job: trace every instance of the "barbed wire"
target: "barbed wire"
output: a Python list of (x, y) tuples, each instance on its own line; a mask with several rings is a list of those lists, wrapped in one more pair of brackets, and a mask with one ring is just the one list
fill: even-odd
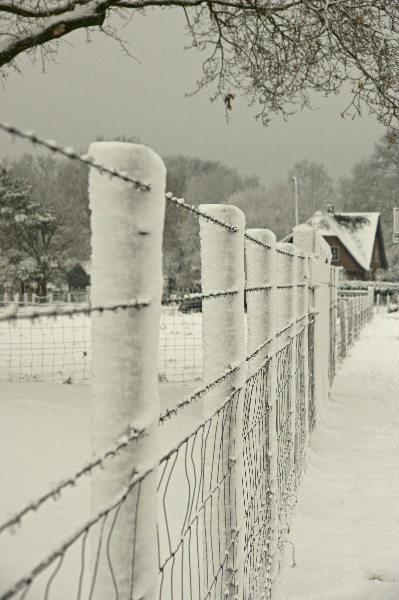
[(272, 285), (269, 285), (265, 286), (258, 286), (250, 288), (245, 288), (245, 291), (248, 292), (264, 291), (271, 290), (273, 286)]
[(202, 387), (195, 391), (193, 394), (185, 396), (173, 409), (167, 409), (164, 413), (160, 415), (159, 420), (160, 424), (164, 422), (168, 419), (177, 414), (180, 409), (191, 404), (206, 394), (210, 390), (214, 388), (229, 377), (233, 373), (237, 372), (240, 368), (240, 366), (233, 366), (232, 368), (228, 369), (218, 377), (213, 382)]
[(31, 503), (22, 510), (0, 526), (0, 534), (6, 530), (20, 524), (22, 518), (31, 512), (35, 512), (47, 501), (51, 498), (57, 501), (62, 490), (68, 487), (75, 487), (78, 480), (84, 475), (88, 474), (95, 468), (102, 465), (107, 458), (115, 457), (122, 449), (127, 447), (130, 442), (135, 441), (148, 434), (145, 430), (138, 430), (131, 428), (130, 434), (126, 434), (110, 446), (110, 448), (102, 455), (94, 458), (92, 461), (85, 465), (71, 477), (63, 480), (54, 488)]
[(283, 329), (279, 330), (276, 334), (276, 338), (281, 336), (284, 332), (291, 328), (294, 324), (294, 322), (292, 321), (288, 323)]
[(289, 289), (294, 287), (294, 284), (289, 284), (285, 285), (280, 285), (276, 286), (278, 290), (279, 289)]
[(205, 300), (239, 294), (239, 290), (225, 290), (227, 291), (215, 292), (211, 292), (206, 294), (198, 293), (191, 293), (176, 297), (177, 298), (170, 298), (161, 302), (164, 305), (182, 303), (189, 300)]
[(50, 554), (25, 576), (15, 583), (13, 587), (8, 589), (0, 598), (0, 600), (7, 600), (31, 584), (34, 579), (54, 562), (58, 558), (63, 557), (68, 549), (83, 535), (87, 532), (96, 524), (124, 502), (134, 487), (144, 480), (150, 473), (154, 471), (154, 467), (152, 467), (142, 474), (133, 473), (133, 479), (129, 485), (118, 495), (111, 505), (101, 511), (94, 517), (89, 520), (71, 536), (56, 550)]
[(251, 360), (259, 354), (273, 339), (274, 338), (268, 338), (262, 342), (251, 354), (246, 357), (246, 360), (247, 362)]
[(0, 129), (10, 134), (27, 140), (34, 144), (44, 147), (54, 153), (59, 154), (69, 159), (78, 161), (86, 165), (94, 168), (100, 172), (121, 179), (126, 182), (133, 184), (135, 188), (144, 191), (150, 191), (151, 187), (151, 184), (146, 184), (130, 177), (125, 173), (116, 169), (108, 168), (96, 162), (86, 155), (80, 155), (71, 147), (62, 147), (52, 140), (44, 140), (31, 131), (23, 132), (18, 128), (7, 123), (0, 122)]
[(291, 257), (295, 257), (295, 255), (294, 254), (283, 250), (277, 247), (276, 248), (276, 252), (279, 254)]
[(224, 221), (206, 213), (202, 211), (198, 208), (185, 202), (184, 198), (178, 198), (173, 196), (171, 192), (165, 194), (166, 200), (190, 212), (191, 212), (197, 216), (209, 221), (213, 222), (221, 227), (234, 233), (238, 232), (238, 228)]
[(263, 242), (257, 238), (256, 238), (245, 232), (244, 237), (246, 239), (261, 247), (263, 247), (270, 250), (272, 247), (264, 242)]
[(150, 306), (150, 302), (146, 300), (139, 300), (133, 299), (119, 302), (106, 304), (99, 306), (92, 306), (88, 304), (78, 307), (74, 306), (62, 307), (55, 306), (51, 308), (45, 307), (38, 309), (30, 310), (25, 313), (19, 313), (18, 305), (14, 303), (10, 303), (5, 310), (5, 314), (0, 315), (0, 322), (14, 321), (19, 320), (33, 320), (45, 317), (72, 316), (76, 314), (90, 314), (94, 312), (115, 311), (119, 309), (126, 310), (130, 308), (141, 309)]

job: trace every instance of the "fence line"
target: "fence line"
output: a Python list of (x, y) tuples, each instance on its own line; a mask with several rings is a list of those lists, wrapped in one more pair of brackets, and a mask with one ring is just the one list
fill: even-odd
[[(338, 364), (372, 316), (372, 293), (349, 299), (338, 297), (338, 279), (327, 244), (316, 231), (305, 225), (294, 228), (294, 245), (277, 244), (273, 233), (267, 230), (245, 230), (245, 215), (234, 206), (206, 205), (197, 209), (173, 197), (167, 198), (200, 218), (202, 277), (202, 294), (194, 295), (202, 304), (202, 331), (204, 358), (204, 385), (160, 415), (157, 380), (157, 344), (162, 292), (161, 253), (165, 171), (162, 162), (150, 149), (123, 143), (97, 143), (91, 146), (90, 197), (93, 231), (92, 305), (24, 314), (14, 311), (2, 316), (5, 323), (93, 313), (93, 449), (98, 458), (3, 525), (2, 533), (88, 471), (92, 477), (92, 518), (20, 580), (1, 593), (0, 600), (11, 598), (20, 593), (28, 600), (38, 578), (44, 573), (43, 597), (47, 600), (64, 564), (65, 554), (80, 541), (80, 567), (75, 571), (77, 598), (139, 597), (144, 600), (273, 599), (288, 533), (292, 501), (305, 467), (308, 437), (322, 412)], [(168, 452), (159, 452), (158, 423), (178, 427), (186, 408), (202, 400), (203, 419)], [(247, 304), (247, 341), (245, 337), (244, 290)], [(141, 300), (117, 301), (124, 294)], [(88, 546), (92, 556), (90, 565), (86, 566)], [(55, 144), (45, 143), (52, 151), (59, 151)], [(23, 135), (36, 142), (35, 135)], [(76, 159), (73, 152), (63, 154)], [(143, 188), (140, 181), (151, 182)]]

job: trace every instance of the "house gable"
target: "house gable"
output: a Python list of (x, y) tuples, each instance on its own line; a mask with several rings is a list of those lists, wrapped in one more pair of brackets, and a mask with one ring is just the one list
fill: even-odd
[[(372, 272), (378, 269), (387, 269), (388, 267), (381, 229), (379, 213), (338, 213), (330, 212), (324, 213), (318, 210), (306, 223), (317, 230), (334, 250), (332, 252), (332, 265), (342, 266), (348, 275), (360, 279), (368, 278)], [(292, 238), (292, 233), (282, 241), (287, 241)]]

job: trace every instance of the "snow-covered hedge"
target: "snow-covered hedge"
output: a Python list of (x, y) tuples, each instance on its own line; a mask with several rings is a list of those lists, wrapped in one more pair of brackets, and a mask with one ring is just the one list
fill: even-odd
[(388, 294), (388, 293), (399, 292), (399, 282), (370, 281), (352, 280), (354, 281), (341, 281), (339, 284), (340, 289), (345, 290), (367, 290), (369, 286), (374, 288), (375, 293)]

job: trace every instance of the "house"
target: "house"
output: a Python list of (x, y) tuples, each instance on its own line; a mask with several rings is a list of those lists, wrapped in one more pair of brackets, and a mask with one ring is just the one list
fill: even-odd
[[(349, 213), (335, 213), (333, 205), (327, 205), (327, 212), (317, 211), (306, 223), (319, 231), (331, 248), (332, 259), (330, 264), (342, 267), (344, 273), (349, 279), (366, 280), (375, 279), (375, 274), (381, 270), (386, 270), (388, 266), (382, 234), (380, 219), (380, 213), (375, 212)], [(292, 233), (281, 241), (292, 242), (293, 236)]]

